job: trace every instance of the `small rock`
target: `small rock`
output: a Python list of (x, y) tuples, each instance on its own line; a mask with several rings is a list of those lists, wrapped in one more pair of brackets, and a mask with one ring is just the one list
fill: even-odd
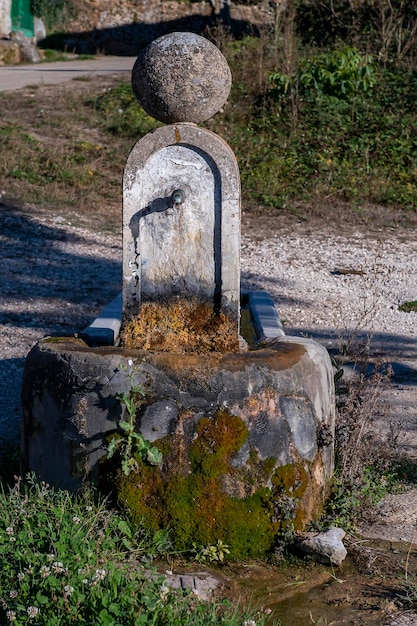
[(0, 65), (14, 65), (20, 63), (21, 59), (21, 51), (19, 45), (15, 42), (7, 40), (0, 40)]
[(23, 60), (28, 62), (35, 63), (39, 62), (40, 60), (40, 55), (35, 45), (31, 44), (25, 44), (27, 45), (22, 45), (21, 49), (23, 58)]
[(219, 585), (219, 580), (207, 573), (199, 573), (190, 575), (182, 574), (173, 574), (166, 577), (165, 582), (167, 586), (173, 589), (181, 589), (185, 590), (188, 589), (198, 597), (201, 601), (207, 601), (211, 595)]
[(342, 540), (345, 535), (345, 531), (339, 528), (331, 527), (328, 531), (317, 534), (310, 534), (295, 545), (302, 551), (315, 557), (319, 562), (339, 566), (346, 557), (347, 552), (342, 542)]
[(11, 41), (15, 43), (20, 47), (23, 61), (31, 62), (35, 63), (40, 60), (40, 55), (36, 47), (33, 43), (33, 39), (29, 38), (19, 31), (13, 31), (10, 36)]
[(47, 34), (45, 25), (43, 21), (40, 17), (35, 16), (34, 19), (34, 35), (36, 39), (36, 41), (40, 41), (44, 39), (44, 37), (45, 39)]

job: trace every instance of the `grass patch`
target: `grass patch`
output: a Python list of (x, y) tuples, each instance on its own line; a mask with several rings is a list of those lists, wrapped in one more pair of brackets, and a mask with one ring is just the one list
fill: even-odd
[(53, 49), (47, 48), (42, 51), (43, 58), (42, 62), (55, 62), (62, 61), (85, 60), (95, 60), (97, 56), (84, 54), (85, 55), (78, 55), (55, 50)]
[(75, 623), (101, 626), (192, 625), (198, 626), (223, 624), (234, 626), (256, 617), (256, 624), (263, 624), (265, 620), (250, 611), (232, 609), (227, 603), (219, 602), (202, 603), (193, 594), (168, 589), (164, 578), (150, 566), (154, 558), (169, 554), (171, 548), (168, 532), (150, 533), (140, 525), (132, 527), (122, 515), (107, 509), (104, 502), (97, 503), (90, 491), (76, 497), (64, 491), (56, 491), (29, 478), (24, 486), (20, 480), (7, 492), (0, 492), (0, 551), (2, 566), (0, 570), (0, 623), (58, 625)]
[(399, 305), (398, 310), (404, 312), (417, 312), (417, 301), (409, 301)]

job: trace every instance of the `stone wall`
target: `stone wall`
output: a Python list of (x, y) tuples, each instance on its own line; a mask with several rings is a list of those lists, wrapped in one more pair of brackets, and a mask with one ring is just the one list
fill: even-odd
[[(142, 48), (158, 37), (172, 32), (187, 31), (202, 34), (208, 26), (216, 26), (219, 12), (218, 0), (196, 2), (188, 1), (181, 2), (172, 0), (113, 0), (90, 0), (85, 3), (74, 0), (75, 16), (65, 22), (65, 34), (57, 39), (51, 31), (52, 38), (43, 42), (49, 47), (59, 46), (64, 50), (81, 54), (106, 54), (136, 56)], [(261, 0), (260, 4), (252, 6), (232, 5), (230, 18), (228, 22), (233, 33), (237, 34), (257, 32), (262, 25), (273, 23), (278, 4), (269, 4), (268, 0)]]
[[(85, 2), (74, 1), (77, 17), (70, 22), (67, 29), (77, 32), (84, 32), (96, 29), (107, 29), (134, 24), (155, 24), (163, 22), (172, 22), (193, 16), (209, 17), (214, 12), (219, 13), (219, 0), (192, 2), (179, 2), (172, 0), (89, 0)], [(273, 19), (275, 10), (269, 0), (262, 0), (259, 4), (251, 6), (246, 5), (232, 4), (231, 11), (231, 20), (242, 22), (258, 27), (263, 24), (270, 23)]]

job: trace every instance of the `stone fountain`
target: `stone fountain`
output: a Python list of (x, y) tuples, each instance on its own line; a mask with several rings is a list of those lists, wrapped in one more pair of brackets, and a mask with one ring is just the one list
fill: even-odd
[[(221, 52), (206, 39), (191, 33), (172, 33), (156, 40), (139, 55), (132, 72), (133, 91), (145, 111), (166, 124), (138, 140), (128, 156), (123, 183), (123, 291), (87, 329), (71, 337), (47, 338), (36, 345), (27, 356), (23, 387), (22, 472), (33, 471), (49, 484), (76, 491), (85, 480), (97, 481), (100, 475), (114, 481), (118, 496), (138, 519), (153, 527), (170, 524), (187, 541), (206, 543), (221, 539), (239, 546), (233, 556), (259, 556), (271, 547), (275, 533), (287, 527), (301, 529), (320, 512), (332, 476), (335, 404), (332, 366), (326, 350), (312, 340), (285, 336), (274, 304), (266, 292), (240, 293), (240, 181), (237, 163), (231, 148), (217, 135), (196, 125), (214, 115), (226, 102), (231, 86), (230, 70)], [(137, 405), (136, 428), (162, 452), (162, 465), (149, 467), (142, 461), (129, 476), (122, 476), (105, 461), (108, 442), (116, 433), (125, 408), (120, 398), (133, 384), (143, 391)], [(192, 346), (190, 328), (199, 314), (216, 339), (210, 342), (200, 333)], [(164, 330), (151, 327), (162, 315), (169, 318)], [(241, 337), (242, 315), (254, 336)], [(188, 319), (182, 326), (176, 318), (188, 306)]]

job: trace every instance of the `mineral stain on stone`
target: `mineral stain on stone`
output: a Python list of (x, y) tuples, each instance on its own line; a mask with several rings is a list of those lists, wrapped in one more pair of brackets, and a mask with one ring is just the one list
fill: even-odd
[(203, 354), (211, 352), (226, 352), (239, 350), (239, 344), (236, 332), (236, 322), (232, 315), (224, 311), (216, 312), (212, 303), (198, 299), (175, 298), (168, 300), (161, 299), (156, 302), (145, 302), (141, 305), (139, 315), (125, 321), (122, 327), (120, 335), (120, 343), (122, 347), (152, 351), (177, 353), (196, 353)]

